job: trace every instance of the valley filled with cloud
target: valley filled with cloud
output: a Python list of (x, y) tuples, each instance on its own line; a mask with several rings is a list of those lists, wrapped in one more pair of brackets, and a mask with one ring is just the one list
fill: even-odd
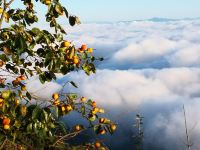
[[(127, 150), (132, 148), (134, 142), (133, 135), (133, 125), (135, 122), (135, 114), (140, 113), (144, 118), (144, 149), (181, 150), (186, 148), (186, 138), (184, 122), (183, 105), (185, 106), (187, 120), (190, 139), (193, 144), (192, 149), (200, 149), (200, 144), (198, 140), (200, 137), (200, 110), (200, 39), (200, 19), (185, 19), (181, 20), (165, 20), (159, 21), (149, 20), (109, 23), (92, 23), (84, 24), (71, 28), (67, 27), (68, 36), (66, 38), (71, 40), (75, 45), (79, 46), (85, 42), (89, 47), (93, 47), (95, 56), (104, 57), (104, 61), (96, 63), (97, 67), (97, 73), (88, 77), (84, 72), (74, 72), (65, 76), (61, 76), (56, 82), (50, 85), (55, 89), (59, 90), (64, 82), (73, 80), (79, 87), (78, 89), (68, 86), (65, 90), (69, 92), (77, 92), (89, 98), (95, 99), (100, 105), (106, 109), (107, 113), (118, 125), (118, 130), (115, 136), (109, 137), (107, 143), (114, 149), (120, 149), (126, 146)], [(46, 93), (38, 93), (39, 95), (45, 99)], [(116, 138), (121, 141), (116, 143)], [(30, 89), (34, 82), (29, 85)], [(46, 91), (50, 93), (54, 91)]]

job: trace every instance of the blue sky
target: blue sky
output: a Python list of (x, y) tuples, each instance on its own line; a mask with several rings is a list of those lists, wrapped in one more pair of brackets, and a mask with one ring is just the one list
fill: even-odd
[(155, 17), (179, 18), (190, 17), (200, 17), (200, 11), (199, 7), (200, 5), (200, 1), (198, 0), (86, 0), (82, 1), (78, 0), (69, 0), (65, 2), (71, 11), (72, 12), (78, 14), (83, 20), (92, 21), (115, 21), (128, 20), (143, 19)]
[[(125, 21), (141, 19), (145, 19), (154, 17), (177, 18), (182, 18), (189, 17), (191, 18), (200, 17), (200, 10), (199, 8), (200, 4), (200, 0), (136, 0), (83, 0), (61, 0), (61, 1), (68, 9), (71, 14), (74, 14), (80, 17), (83, 22), (98, 21)], [(39, 12), (42, 12), (46, 9), (44, 9), (40, 6), (39, 5), (40, 9)], [(19, 6), (19, 2), (15, 2), (14, 4), (15, 6)]]

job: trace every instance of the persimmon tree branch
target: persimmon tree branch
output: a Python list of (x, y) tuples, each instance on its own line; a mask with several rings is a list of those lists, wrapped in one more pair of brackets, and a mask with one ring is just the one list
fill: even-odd
[(7, 4), (7, 2), (8, 1), (4, 0), (3, 5), (3, 9), (0, 19), (0, 28), (1, 30), (2, 26), (4, 14), (7, 8), (11, 5), (14, 0), (10, 0)]
[(6, 9), (6, 0), (4, 0), (3, 5), (3, 9), (0, 19), (0, 30), (2, 27), (2, 25), (4, 13)]
[(63, 136), (56, 141), (52, 146), (53, 147), (57, 145), (55, 144), (57, 144), (63, 140), (67, 140), (74, 137), (84, 131), (85, 130), (79, 130), (81, 131), (77, 131), (64, 135), (66, 136)]
[(8, 3), (7, 5), (6, 3), (7, 7), (10, 7), (8, 6), (12, 4), (11, 3), (15, 0), (10, 0)]

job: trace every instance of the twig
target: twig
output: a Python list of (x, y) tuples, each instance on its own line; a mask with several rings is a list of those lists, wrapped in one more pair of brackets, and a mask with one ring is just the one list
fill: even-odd
[(0, 147), (0, 149), (4, 149), (3, 148), (7, 140), (7, 137), (3, 142)]
[(3, 10), (1, 15), (0, 22), (0, 29), (1, 29), (4, 15), (4, 13), (6, 10), (6, 0), (4, 0)]
[(62, 85), (62, 89), (60, 90), (60, 94), (62, 94), (66, 85), (71, 81), (67, 81)]
[(56, 141), (52, 146), (53, 147), (58, 143), (65, 139), (73, 138), (74, 137), (78, 134), (82, 132), (83, 130), (79, 131), (77, 131), (66, 135), (64, 136), (63, 136)]
[(7, 2), (8, 1), (4, 0), (3, 5), (3, 9), (0, 19), (0, 28), (1, 30), (2, 26), (4, 14), (6, 10), (9, 6), (10, 4), (11, 6), (11, 3), (15, 0), (10, 0), (7, 4)]
[(10, 2), (8, 2), (7, 7), (10, 5), (11, 5), (11, 3), (15, 0), (10, 0)]

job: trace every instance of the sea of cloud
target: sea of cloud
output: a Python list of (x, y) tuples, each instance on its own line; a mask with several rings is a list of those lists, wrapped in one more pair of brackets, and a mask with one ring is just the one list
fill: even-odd
[[(183, 111), (183, 105), (185, 105), (187, 119), (187, 123), (190, 139), (193, 144), (192, 149), (200, 149), (200, 144), (198, 140), (200, 137), (200, 126), (199, 122), (200, 118), (200, 59), (200, 20), (194, 19), (192, 20), (180, 20), (156, 22), (147, 20), (143, 21), (118, 22), (114, 23), (93, 23), (83, 24), (72, 28), (66, 27), (68, 34), (66, 38), (70, 40), (79, 47), (83, 43), (87, 43), (88, 46), (95, 48), (94, 54), (106, 58), (103, 62), (97, 63), (97, 73), (90, 76), (85, 75), (82, 71), (78, 72), (74, 72), (59, 78), (56, 82), (47, 86), (52, 86), (54, 90), (59, 90), (64, 82), (74, 80), (79, 86), (78, 90), (69, 86), (65, 90), (69, 92), (77, 92), (88, 97), (96, 100), (100, 106), (105, 107), (110, 117), (118, 123), (118, 130), (114, 138), (108, 138), (108, 144), (113, 149), (120, 149), (126, 147), (127, 150), (132, 148), (134, 142), (132, 129), (136, 112), (144, 116), (144, 149), (181, 150), (186, 148), (186, 138)], [(45, 99), (47, 93), (40, 93), (40, 89), (38, 94)], [(29, 87), (33, 87), (33, 81)], [(38, 83), (38, 88), (42, 88)], [(114, 143), (120, 139), (120, 142)], [(50, 93), (54, 91), (46, 91)]]

